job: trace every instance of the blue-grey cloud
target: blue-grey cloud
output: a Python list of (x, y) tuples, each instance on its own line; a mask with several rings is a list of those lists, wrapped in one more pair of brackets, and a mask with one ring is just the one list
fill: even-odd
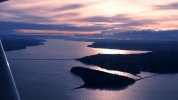
[(2, 2), (8, 1), (9, 0), (0, 0), (0, 4)]
[(110, 22), (112, 20), (108, 17), (98, 16), (93, 16), (95, 17), (82, 18), (77, 20), (79, 21), (92, 22)]
[(66, 31), (77, 32), (75, 31), (85, 32), (100, 31), (108, 29), (107, 27), (99, 26), (79, 26), (64, 24), (54, 24), (56, 25), (52, 24), (54, 25), (42, 24), (38, 24), (26, 23), (14, 22), (10, 22), (0, 21), (0, 32), (3, 33), (1, 32), (6, 33), (11, 33), (18, 29), (25, 29), (40, 30), (51, 30)]
[(178, 10), (178, 2), (174, 3), (173, 3), (166, 5), (156, 5), (152, 7), (156, 10)]
[(58, 9), (53, 9), (56, 10), (61, 11), (72, 10), (77, 9), (83, 7), (83, 5), (79, 4), (69, 4), (71, 5), (67, 5), (57, 8)]
[[(134, 18), (130, 18), (129, 15), (119, 15), (111, 17), (97, 16), (84, 18), (78, 19), (78, 21), (91, 22), (102, 22), (109, 23), (113, 23), (113, 27), (111, 28), (122, 28), (126, 29), (124, 28), (129, 28), (137, 26), (142, 26), (152, 24), (156, 24), (156, 21), (154, 20), (140, 20), (142, 19), (138, 20), (140, 19), (135, 20)], [(119, 24), (114, 24), (117, 23)]]
[(156, 24), (158, 23), (154, 20), (140, 20), (134, 21), (136, 20), (130, 20), (128, 23), (124, 24), (121, 25), (124, 26), (142, 26), (152, 24)]
[(116, 15), (118, 16), (108, 17), (100, 16), (96, 16), (84, 18), (78, 19), (78, 21), (92, 22), (118, 22), (118, 21), (122, 22), (131, 20), (128, 16), (124, 15)]
[(71, 12), (69, 13), (65, 13), (54, 15), (54, 17), (65, 17), (78, 16), (80, 14), (75, 12)]

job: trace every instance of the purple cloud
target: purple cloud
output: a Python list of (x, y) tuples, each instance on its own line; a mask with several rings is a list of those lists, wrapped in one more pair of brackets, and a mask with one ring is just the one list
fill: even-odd
[(127, 15), (116, 15), (118, 16), (108, 17), (100, 16), (96, 16), (84, 18), (78, 19), (78, 21), (89, 22), (123, 22), (131, 20)]
[(36, 24), (28, 23), (14, 22), (10, 22), (0, 21), (0, 29), (1, 33), (12, 33), (16, 30), (21, 29), (25, 29), (40, 30), (53, 30), (64, 31), (79, 32), (86, 32), (101, 31), (108, 29), (107, 27), (101, 26), (78, 26), (67, 24), (55, 24), (51, 25), (47, 24)]
[[(152, 24), (156, 24), (156, 21), (154, 20), (149, 20), (139, 19), (137, 20), (131, 17), (128, 16), (130, 15), (119, 15), (111, 17), (97, 16), (84, 18), (78, 19), (78, 21), (87, 22), (99, 22), (103, 23), (101, 22), (110, 23), (112, 24), (113, 22), (112, 28), (122, 28), (122, 29), (135, 27), (138, 26), (142, 26)], [(100, 24), (103, 25), (104, 27), (104, 24)], [(117, 23), (119, 24), (116, 24)]]
[(58, 8), (54, 10), (56, 10), (63, 11), (77, 9), (83, 7), (83, 5), (79, 4), (69, 4), (71, 5), (66, 5)]
[(159, 10), (178, 10), (178, 2), (174, 3), (173, 3), (166, 5), (156, 5), (155, 4), (154, 9)]

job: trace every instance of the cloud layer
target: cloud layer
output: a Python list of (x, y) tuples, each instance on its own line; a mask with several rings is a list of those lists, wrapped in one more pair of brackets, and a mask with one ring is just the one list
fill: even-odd
[[(10, 22), (0, 21), (0, 34), (14, 33), (18, 31), (19, 30), (23, 30), (23, 32), (28, 32), (29, 33), (30, 32), (35, 32), (39, 31), (44, 32), (46, 31), (51, 32), (49, 31), (54, 32), (55, 30), (57, 34), (57, 32), (60, 33), (64, 33), (64, 31), (76, 33), (76, 32), (79, 33), (96, 32), (103, 30), (107, 30), (107, 27), (97, 26), (78, 26), (66, 24), (50, 24), (52, 25), (46, 24), (34, 24), (30, 23), (14, 22)], [(26, 31), (24, 31), (25, 29)]]
[[(143, 30), (147, 29), (156, 30), (168, 30), (177, 29), (178, 27), (177, 18), (178, 20), (178, 3), (174, 0), (164, 1), (160, 0), (150, 1), (136, 0), (133, 2), (129, 0), (111, 0), (107, 1), (99, 0), (84, 0), (86, 1), (78, 0), (66, 0), (62, 1), (56, 0), (16, 0), (13, 0), (0, 4), (0, 17), (1, 25), (9, 27), (12, 29), (13, 24), (13, 30), (25, 29), (32, 30), (45, 30), (69, 32), (77, 32), (83, 34), (83, 32), (88, 33), (92, 33), (96, 32), (96, 33), (109, 30)], [(7, 24), (12, 24), (11, 26), (7, 26)]]
[(178, 10), (178, 2), (174, 2), (176, 3), (173, 3), (165, 5), (156, 5), (154, 6), (156, 10)]

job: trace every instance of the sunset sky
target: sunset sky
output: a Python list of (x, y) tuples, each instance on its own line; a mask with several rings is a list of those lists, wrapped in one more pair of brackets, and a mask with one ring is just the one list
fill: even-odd
[(3, 24), (7, 25), (13, 23), (11, 24), (15, 26), (10, 27), (14, 30), (26, 33), (50, 33), (73, 34), (88, 34), (99, 33), (103, 31), (112, 30), (143, 30), (147, 29), (156, 30), (167, 30), (178, 29), (178, 0), (151, 0), (153, 1), (147, 0), (10, 0), (10, 1), (0, 4), (0, 28)]

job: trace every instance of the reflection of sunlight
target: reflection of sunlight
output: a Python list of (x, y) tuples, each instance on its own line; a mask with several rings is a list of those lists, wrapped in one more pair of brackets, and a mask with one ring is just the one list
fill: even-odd
[(110, 49), (101, 49), (97, 48), (96, 51), (97, 53), (104, 54), (138, 54), (143, 53), (147, 53), (150, 51), (145, 51), (131, 50), (124, 50)]
[[(119, 98), (121, 98), (117, 91), (106, 91), (96, 90), (93, 92), (94, 91), (90, 92), (90, 94), (93, 98), (93, 100), (119, 100)], [(121, 100), (122, 100), (123, 99), (121, 99)]]
[(112, 74), (121, 75), (119, 76), (124, 76), (132, 78), (137, 78), (137, 77), (131, 74), (124, 72), (112, 70), (105, 69), (100, 67), (98, 67), (94, 66), (96, 67), (91, 67), (91, 69), (92, 69), (104, 72)]

